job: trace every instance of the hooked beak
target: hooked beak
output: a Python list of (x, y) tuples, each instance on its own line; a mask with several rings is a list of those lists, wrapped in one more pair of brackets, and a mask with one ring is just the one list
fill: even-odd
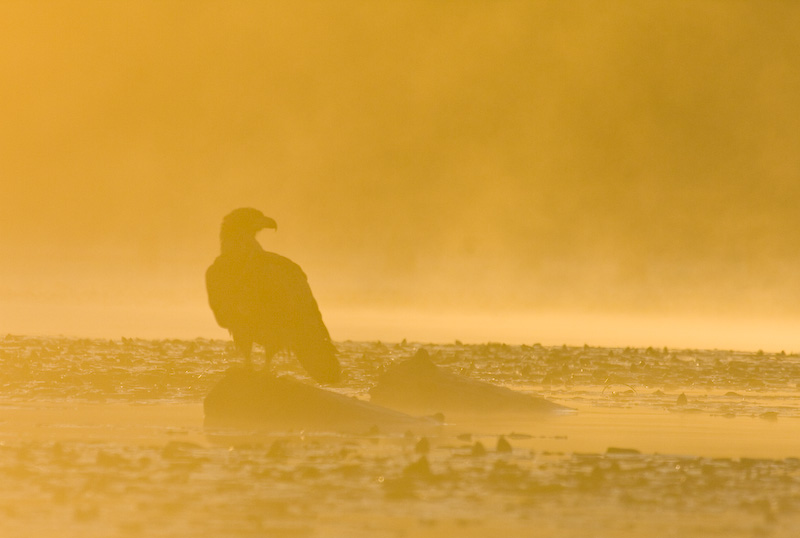
[(271, 218), (264, 216), (264, 218), (261, 224), (262, 224), (262, 229), (265, 228), (277, 230), (277, 224), (275, 220)]

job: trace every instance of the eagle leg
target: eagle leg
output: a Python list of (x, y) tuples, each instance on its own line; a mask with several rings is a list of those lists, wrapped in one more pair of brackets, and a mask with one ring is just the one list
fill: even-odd
[(245, 360), (245, 368), (252, 368), (252, 349), (253, 343), (252, 339), (234, 336), (234, 344), (238, 352), (244, 356)]

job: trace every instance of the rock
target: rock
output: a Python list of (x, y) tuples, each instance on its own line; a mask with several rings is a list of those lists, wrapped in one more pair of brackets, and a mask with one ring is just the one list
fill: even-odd
[(282, 459), (287, 457), (288, 453), (285, 446), (285, 442), (279, 439), (274, 441), (267, 452), (267, 456), (271, 458)]
[(425, 350), (421, 348), (412, 358), (392, 365), (386, 371), (379, 379), (377, 385), (369, 391), (373, 403), (411, 413), (426, 414), (442, 412), (448, 417), (453, 416), (501, 414), (548, 414), (573, 411), (568, 408), (539, 397), (514, 391), (508, 388), (479, 381), (441, 369), (434, 364)]
[(430, 442), (426, 437), (422, 437), (419, 441), (415, 446), (415, 452), (422, 454), (427, 454), (430, 450)]
[(300, 429), (316, 431), (345, 431), (355, 433), (363, 433), (369, 431), (428, 431), (439, 427), (432, 419), (415, 417), (324, 389), (302, 383), (290, 377), (277, 377), (270, 373), (243, 367), (232, 367), (204, 399), (205, 427), (255, 427), (269, 429)]
[(639, 450), (630, 448), (614, 447), (608, 447), (606, 453), (610, 455), (638, 455), (642, 453)]
[(513, 449), (511, 445), (508, 441), (504, 436), (500, 436), (497, 443), (496, 450), (499, 453), (511, 453)]
[(481, 457), (486, 456), (487, 452), (484, 446), (480, 441), (476, 441), (474, 445), (472, 446), (471, 451), (471, 455), (474, 457)]
[(403, 476), (425, 481), (429, 481), (435, 478), (435, 476), (432, 472), (428, 461), (425, 456), (421, 456), (417, 461), (406, 466), (403, 471)]

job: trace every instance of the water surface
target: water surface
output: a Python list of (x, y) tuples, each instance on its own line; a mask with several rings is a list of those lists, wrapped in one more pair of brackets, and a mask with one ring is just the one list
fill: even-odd
[[(202, 399), (229, 366), (239, 361), (228, 342), (205, 340), (91, 340), (6, 336), (0, 344), (0, 535), (9, 536), (480, 536), (501, 532), (558, 536), (796, 536), (800, 525), (800, 412), (798, 397), (800, 356), (722, 351), (447, 344), (425, 346), (439, 366), (478, 379), (536, 393), (578, 410), (574, 413), (537, 420), (495, 416), (446, 423), (440, 434), (422, 440), (418, 435), (365, 430), (363, 435), (322, 432), (207, 431), (203, 428)], [(420, 343), (339, 342), (346, 380), (334, 390), (364, 399), (386, 364), (412, 356)], [(272, 361), (274, 371), (307, 380), (294, 358), (281, 356)]]

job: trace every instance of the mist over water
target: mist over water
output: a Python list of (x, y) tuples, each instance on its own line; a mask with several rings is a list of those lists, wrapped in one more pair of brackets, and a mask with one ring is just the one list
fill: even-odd
[[(800, 362), (800, 151), (800, 3), (788, 1), (670, 1), (336, 2), (272, 1), (48, 2), (5, 0), (0, 5), (0, 467), (0, 536), (397, 536), (541, 535), (795, 537), (800, 523), (800, 460), (797, 456)], [(227, 221), (226, 258), (212, 274), (210, 310), (205, 271), (219, 254), (221, 219), (240, 206), (256, 208), (278, 223), (256, 236), (264, 248), (292, 259), (305, 271), (316, 301), (310, 300), (301, 275), (254, 247), (252, 232), (273, 223), (260, 216)], [(286, 279), (275, 288), (256, 278), (266, 272)], [(252, 365), (244, 358), (256, 340)]]
[(256, 206), (278, 222), (278, 231), (259, 234), (263, 246), (294, 259), (305, 269), (333, 338), (541, 342), (545, 344), (653, 345), (800, 350), (798, 266), (800, 180), (800, 37), (795, 31), (800, 9), (795, 3), (653, 2), (634, 8), (623, 2), (524, 2), (449, 4), (409, 3), (265, 4), (258, 2), (191, 5), (177, 3), (48, 5), (5, 3), (0, 8), (0, 114), (0, 332), (97, 336), (226, 337), (208, 310), (202, 275), (217, 253), (221, 217), (238, 206)]

